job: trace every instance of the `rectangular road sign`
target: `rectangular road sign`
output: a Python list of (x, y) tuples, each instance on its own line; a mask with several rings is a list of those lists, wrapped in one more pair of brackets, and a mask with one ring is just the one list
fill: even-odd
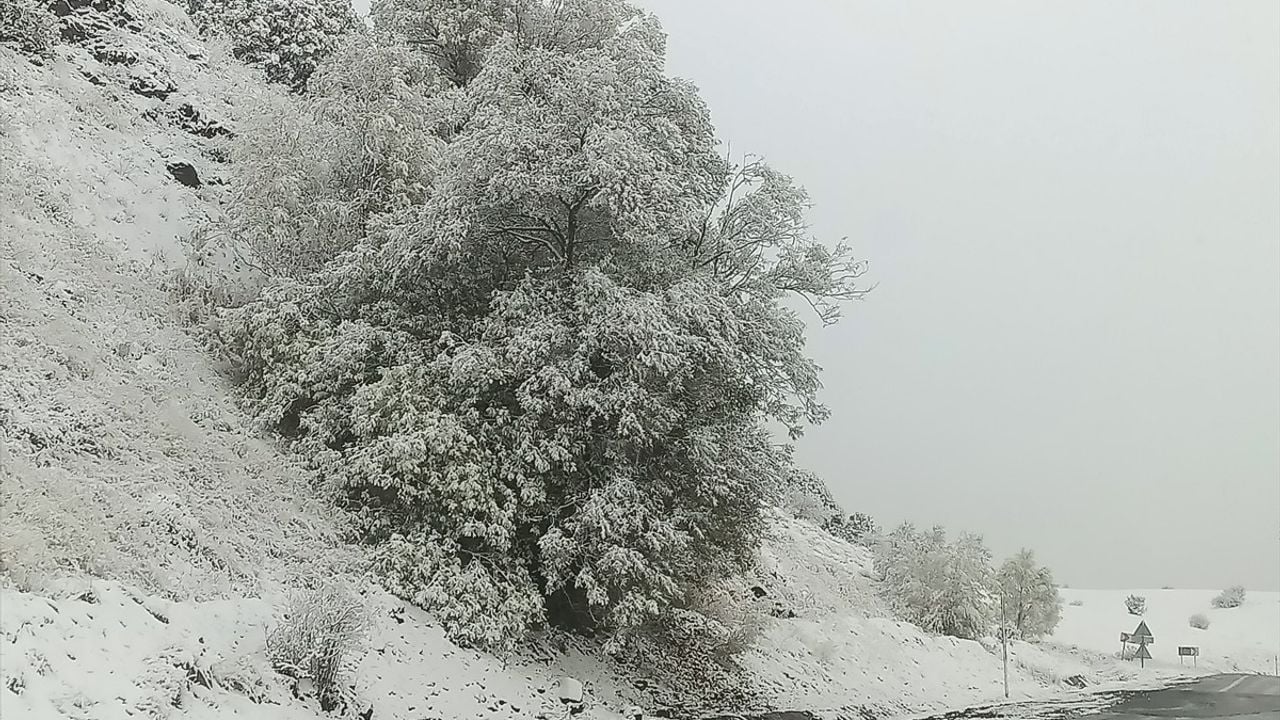
[(1120, 640), (1123, 644), (1129, 642), (1131, 638), (1131, 634), (1127, 632), (1120, 632)]
[(1178, 646), (1178, 656), (1198, 656), (1199, 652), (1198, 646)]

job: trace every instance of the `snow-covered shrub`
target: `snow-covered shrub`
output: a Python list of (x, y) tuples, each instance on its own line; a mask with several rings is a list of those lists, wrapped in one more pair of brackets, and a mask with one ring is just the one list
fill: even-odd
[(1145, 614), (1147, 606), (1145, 597), (1134, 594), (1129, 594), (1125, 600), (1125, 605), (1129, 614), (1141, 616)]
[(1210, 621), (1207, 615), (1203, 613), (1195, 613), (1190, 616), (1188, 622), (1190, 627), (1198, 629), (1208, 629), (1210, 625)]
[(59, 39), (59, 32), (56, 18), (44, 5), (36, 0), (0, 0), (0, 44), (11, 44), (26, 53), (38, 56), (49, 56)]
[(1060, 619), (1062, 602), (1049, 568), (1037, 565), (1033, 552), (1025, 549), (1005, 562), (997, 574), (997, 581), (1004, 600), (1005, 619), (1014, 636), (1021, 639), (1036, 639), (1052, 633)]
[(1246, 594), (1246, 589), (1240, 585), (1235, 585), (1225, 589), (1211, 601), (1212, 606), (1216, 608), (1233, 608), (1238, 607), (1245, 602)]
[(1069, 605), (1073, 607), (1080, 607), (1084, 605), (1084, 601), (1080, 599), (1074, 599), (1069, 602)]
[(909, 523), (904, 523), (879, 541), (875, 549), (874, 565), (891, 608), (902, 618), (928, 631), (968, 639), (980, 638), (991, 628), (994, 618), (996, 584), (990, 563), (991, 555), (979, 535), (964, 534), (948, 544), (944, 529), (936, 528), (922, 533)]
[(349, 0), (189, 0), (189, 10), (202, 31), (223, 34), (232, 41), (234, 57), (263, 68), (269, 81), (281, 83), (297, 91), (305, 89), (308, 79), (321, 60), (336, 49), (343, 35), (358, 29), (359, 21)]
[(794, 517), (818, 524), (841, 511), (822, 478), (812, 471), (797, 469), (782, 480), (773, 501)]
[(316, 70), (305, 98), (268, 97), (241, 125), (231, 156), (238, 201), (231, 203), (216, 233), (252, 250), (252, 265), (273, 276), (307, 278), (365, 236), (372, 218), (421, 203), (432, 178), (438, 143), (430, 110), (442, 81), (429, 61), (404, 48), (375, 46), (361, 35), (351, 35), (335, 49), (333, 56)]
[(833, 515), (825, 521), (822, 526), (824, 530), (841, 539), (854, 544), (869, 545), (873, 543), (878, 531), (875, 521), (867, 513), (856, 512), (847, 516), (841, 515)]
[(340, 677), (364, 640), (369, 628), (369, 620), (360, 599), (336, 582), (329, 582), (315, 590), (300, 592), (291, 599), (284, 616), (267, 637), (267, 654), (275, 670), (289, 677), (312, 681), (323, 704), (336, 699)]
[[(539, 622), (624, 636), (687, 607), (691, 594), (753, 560), (770, 491), (793, 472), (789, 451), (777, 445), (771, 429), (779, 423), (794, 434), (827, 414), (816, 400), (818, 369), (804, 354), (804, 324), (781, 300), (789, 293), (803, 294), (831, 322), (860, 270), (843, 247), (829, 248), (805, 234), (805, 195), (791, 180), (756, 161), (734, 170), (719, 157), (707, 111), (690, 87), (663, 74), (663, 36), (655, 23), (621, 2), (511, 3), (529, 16), (485, 15), (503, 31), (440, 36), (441, 28), (472, 28), (480, 4), (424, 0), (423, 38), (400, 27), (346, 44), (313, 75), (304, 102), (284, 108), (281, 132), (247, 130), (235, 156), (244, 174), (229, 209), (228, 229), (253, 248), (274, 280), (257, 300), (225, 314), (220, 337), (263, 424), (292, 439), (375, 546), (385, 582), (399, 595), (432, 610), (460, 643), (503, 646)], [(415, 42), (410, 48), (385, 43), (388, 36)]]

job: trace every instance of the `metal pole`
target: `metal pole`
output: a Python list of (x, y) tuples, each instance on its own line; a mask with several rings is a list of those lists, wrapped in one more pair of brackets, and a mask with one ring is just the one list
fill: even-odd
[(1003, 586), (1001, 589), (1001, 626), (1000, 630), (1001, 634), (1003, 653), (1003, 667), (1004, 695), (1007, 700), (1009, 696), (1008, 665), (1008, 635), (1006, 621), (1006, 604)]

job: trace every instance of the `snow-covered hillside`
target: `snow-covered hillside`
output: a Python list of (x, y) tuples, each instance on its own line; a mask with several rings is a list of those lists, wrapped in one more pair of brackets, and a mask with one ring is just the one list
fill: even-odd
[[(1220, 592), (1215, 590), (1165, 589), (1156, 590), (1088, 590), (1071, 588), (1060, 590), (1065, 602), (1062, 618), (1052, 640), (1114, 655), (1120, 652), (1120, 632), (1133, 632), (1140, 621), (1145, 621), (1156, 641), (1149, 648), (1155, 666), (1192, 668), (1189, 658), (1179, 662), (1177, 647), (1183, 645), (1199, 647), (1198, 669), (1206, 671), (1274, 673), (1280, 652), (1280, 592), (1249, 591), (1245, 604), (1235, 608), (1212, 608), (1211, 601)], [(1140, 617), (1128, 614), (1124, 600), (1130, 593), (1146, 597), (1146, 613)], [(1190, 627), (1189, 617), (1201, 612), (1210, 620), (1207, 629)]]
[[(84, 5), (78, 39), (41, 62), (0, 46), (0, 546), (4, 583), (0, 588), (0, 714), (7, 718), (219, 717), (310, 718), (323, 714), (316, 700), (270, 668), (263, 649), (292, 589), (340, 576), (362, 589), (373, 627), (349, 674), (360, 708), (379, 718), (454, 718), (619, 717), (626, 707), (665, 698), (678, 716), (681, 699), (653, 687), (664, 679), (618, 668), (592, 643), (550, 643), (504, 659), (456, 648), (431, 618), (365, 582), (361, 550), (344, 543), (341, 520), (318, 496), (300, 465), (256, 434), (234, 400), (234, 391), (186, 328), (165, 279), (187, 262), (183, 243), (202, 220), (217, 214), (224, 173), (220, 144), (249, 105), (281, 97), (217, 47), (204, 44), (178, 6), (164, 0)], [(748, 682), (775, 708), (813, 710), (834, 717), (902, 714), (996, 701), (1002, 696), (1000, 659), (995, 645), (933, 636), (892, 618), (877, 594), (869, 553), (802, 522), (775, 515), (762, 554), (759, 575), (727, 590), (732, 610), (750, 618), (756, 634), (742, 656)], [(1014, 643), (1011, 679), (1015, 698), (1078, 692), (1073, 686), (1147, 677), (1107, 657), (1114, 645), (1094, 640), (1123, 630), (1085, 616), (1093, 608), (1124, 612), (1119, 597), (1067, 608), (1060, 638), (1097, 652)], [(1276, 599), (1256, 595), (1240, 610), (1215, 612), (1207, 637), (1245, 637), (1234, 615), (1273, 613), (1264, 643), (1276, 634)], [(1163, 641), (1162, 596), (1151, 592), (1152, 628)], [(1233, 654), (1205, 639), (1205, 660)], [(1256, 652), (1238, 661), (1241, 668), (1260, 661)], [(1183, 627), (1190, 609), (1173, 612)]]

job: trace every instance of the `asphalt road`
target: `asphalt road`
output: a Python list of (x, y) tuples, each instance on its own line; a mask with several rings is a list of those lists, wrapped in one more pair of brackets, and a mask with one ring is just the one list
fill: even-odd
[(1116, 690), (1098, 693), (1085, 693), (1075, 698), (1002, 704), (954, 711), (929, 718), (933, 720), (1217, 720), (1229, 718), (1233, 720), (1280, 720), (1280, 676), (1231, 674), (1207, 677), (1153, 690)]
[(1237, 720), (1280, 720), (1280, 677), (1260, 675), (1212, 675), (1194, 682), (1157, 690), (1138, 692), (1126, 697), (1115, 705), (1086, 716), (1094, 720), (1147, 720), (1154, 718), (1191, 720), (1230, 718)]

